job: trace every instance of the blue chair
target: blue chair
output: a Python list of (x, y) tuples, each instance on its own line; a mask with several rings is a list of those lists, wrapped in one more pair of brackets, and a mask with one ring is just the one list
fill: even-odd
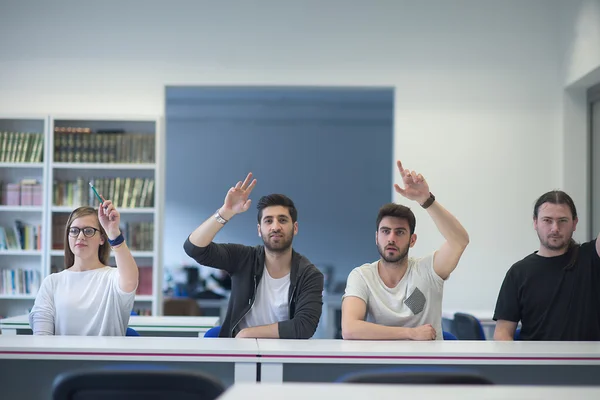
[(477, 372), (458, 368), (438, 367), (409, 367), (407, 368), (394, 368), (370, 370), (346, 374), (336, 380), (337, 383), (397, 384), (476, 384), (480, 385), (485, 384), (492, 384), (494, 383)]
[(447, 331), (443, 331), (443, 340), (458, 340), (456, 336), (455, 336), (451, 333)]
[(113, 400), (159, 400), (168, 399), (189, 400), (193, 399), (204, 400), (214, 400), (224, 392), (224, 385), (219, 380), (212, 376), (204, 373), (185, 371), (149, 371), (129, 371), (90, 370), (86, 371), (77, 371), (60, 374), (53, 382), (52, 395), (52, 400), (82, 400), (103, 399), (107, 398)]
[(456, 337), (460, 340), (486, 340), (485, 334), (482, 326), (480, 322), (477, 318), (472, 315), (463, 313), (455, 313), (452, 325), (452, 331)]
[(219, 337), (221, 326), (216, 326), (212, 328), (211, 328), (204, 334), (204, 338), (212, 338)]
[(128, 327), (126, 331), (126, 335), (124, 336), (140, 336), (140, 335), (135, 329)]
[[(126, 331), (126, 336), (140, 336), (140, 335), (135, 329), (128, 327)], [(132, 310), (130, 315), (134, 316), (139, 315), (134, 311)]]

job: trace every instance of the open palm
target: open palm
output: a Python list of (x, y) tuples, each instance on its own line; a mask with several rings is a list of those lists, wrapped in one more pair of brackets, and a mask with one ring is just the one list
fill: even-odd
[(249, 209), (251, 202), (249, 196), (256, 184), (256, 179), (252, 179), (253, 175), (249, 173), (243, 183), (240, 180), (236, 185), (229, 190), (225, 198), (224, 207), (228, 210), (235, 214), (241, 213), (246, 211)]

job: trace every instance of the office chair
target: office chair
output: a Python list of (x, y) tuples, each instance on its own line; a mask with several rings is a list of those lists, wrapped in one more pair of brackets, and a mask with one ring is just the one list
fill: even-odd
[(466, 370), (451, 368), (429, 367), (409, 367), (407, 368), (395, 368), (357, 372), (348, 374), (341, 377), (335, 382), (344, 383), (397, 384), (417, 384), (421, 385), (432, 384), (464, 384), (489, 385), (494, 383), (476, 372)]
[(458, 340), (456, 336), (451, 333), (447, 331), (443, 331), (443, 340)]
[(482, 326), (480, 322), (477, 318), (472, 315), (463, 313), (455, 313), (452, 325), (452, 330), (455, 336), (460, 340), (486, 340), (485, 334)]
[(219, 337), (221, 326), (216, 326), (211, 328), (204, 334), (204, 338), (212, 338)]
[(165, 370), (127, 371), (93, 370), (62, 373), (53, 381), (52, 400), (98, 400), (102, 399), (119, 400), (169, 400), (173, 399), (184, 400), (214, 400), (224, 392), (224, 385), (218, 380), (210, 375), (196, 372)]
[(140, 336), (140, 335), (135, 329), (128, 327), (126, 331), (126, 335), (124, 336)]

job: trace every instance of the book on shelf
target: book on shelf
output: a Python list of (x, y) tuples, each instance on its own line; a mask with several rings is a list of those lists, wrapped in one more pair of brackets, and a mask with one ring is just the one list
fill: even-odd
[[(154, 247), (153, 238), (154, 240), (154, 222), (149, 221), (147, 222), (130, 222), (122, 223), (120, 228), (127, 242), (128, 247), (132, 251), (153, 251)], [(63, 250), (65, 245), (65, 227), (69, 216), (58, 214), (53, 216), (52, 229), (52, 249), (59, 250)]]
[(98, 201), (89, 185), (89, 181), (93, 184), (98, 192), (107, 200), (111, 200), (114, 204), (116, 208), (150, 208), (154, 206), (154, 179), (150, 178), (134, 178), (130, 177), (102, 178), (102, 177), (85, 180), (81, 177), (73, 181), (64, 181), (54, 180), (53, 204), (57, 206), (64, 206), (77, 207), (82, 205), (97, 206)]
[(19, 220), (15, 220), (13, 227), (0, 226), (0, 250), (41, 250), (42, 233), (41, 225), (34, 225), (25, 223)]
[(139, 275), (138, 286), (136, 292), (137, 295), (152, 295), (152, 266), (138, 266), (139, 271)]
[(0, 162), (27, 163), (38, 163), (43, 161), (43, 153), (44, 137), (42, 133), (10, 132), (5, 131), (0, 133)]
[(126, 133), (122, 130), (98, 131), (94, 132), (88, 127), (56, 127), (54, 131), (54, 162), (84, 163), (155, 163), (155, 135), (151, 133)]
[(30, 269), (10, 268), (0, 268), (0, 294), (5, 295), (36, 295), (39, 289), (41, 282), (41, 278), (40, 271)]
[(54, 250), (64, 250), (65, 243), (64, 241), (66, 233), (65, 233), (67, 221), (68, 221), (69, 215), (60, 214), (52, 215), (52, 244), (51, 248)]
[(2, 205), (19, 206), (41, 206), (43, 202), (43, 189), (41, 184), (35, 179), (24, 179), (19, 183), (2, 183), (1, 187), (2, 189)]

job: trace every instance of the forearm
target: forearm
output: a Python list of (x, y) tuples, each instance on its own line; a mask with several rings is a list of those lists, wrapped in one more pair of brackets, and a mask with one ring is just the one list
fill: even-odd
[(344, 339), (349, 340), (406, 340), (411, 339), (412, 328), (394, 327), (385, 326), (359, 320), (345, 323), (342, 328), (342, 335)]
[[(209, 245), (214, 239), (217, 233), (222, 229), (224, 225), (217, 221), (217, 220), (212, 214), (208, 219), (203, 222), (199, 227), (195, 229), (189, 237), (190, 242), (196, 246), (201, 247), (205, 247)], [(222, 208), (218, 210), (222, 218), (229, 220), (235, 215), (229, 211), (225, 210)]]
[(268, 338), (279, 339), (279, 332), (278, 323), (272, 323), (274, 324), (265, 325), (261, 326), (251, 327), (243, 329), (237, 337), (250, 338)]
[(514, 334), (511, 335), (510, 332), (504, 331), (500, 331), (496, 330), (494, 333), (494, 340), (499, 341), (513, 341), (514, 339)]
[(139, 276), (139, 272), (137, 264), (126, 242), (123, 243), (112, 249), (115, 256), (115, 260), (119, 276), (119, 285), (122, 290), (127, 293), (131, 292), (137, 288)]
[(469, 236), (467, 232), (460, 222), (436, 200), (427, 209), (427, 211), (431, 217), (439, 231), (442, 235), (449, 243), (456, 244), (462, 247), (466, 247), (469, 242)]

